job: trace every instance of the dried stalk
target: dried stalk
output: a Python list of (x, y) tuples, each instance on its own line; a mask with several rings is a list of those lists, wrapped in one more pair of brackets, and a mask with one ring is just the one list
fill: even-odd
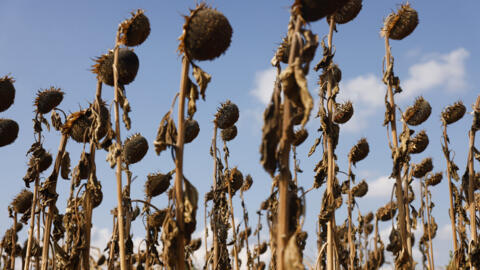
[[(83, 252), (83, 269), (88, 270), (90, 269), (90, 261), (89, 263), (90, 255), (91, 229), (92, 225), (92, 213), (93, 209), (91, 193), (90, 186), (95, 184), (96, 180), (96, 168), (95, 164), (96, 146), (95, 138), (94, 134), (91, 134), (90, 143), (90, 168), (88, 182), (85, 192), (85, 214), (86, 212), (85, 221), (85, 248)], [(102, 88), (102, 83), (100, 79), (97, 82), (96, 94), (94, 106), (94, 110), (96, 111), (97, 115), (100, 115), (100, 108)]]
[[(452, 166), (449, 155), (450, 151), (448, 148), (448, 146), (447, 123), (443, 123), (443, 140), (444, 140), (443, 144), (445, 159), (446, 157), (447, 167), (446, 172), (448, 181), (449, 191), (450, 211), (451, 228), (452, 231), (454, 251), (454, 256), (455, 258), (458, 250), (458, 243), (456, 229), (456, 216), (455, 209), (453, 201), (453, 190), (452, 186), (453, 184), (451, 180), (452, 177), (450, 173)], [(457, 260), (455, 259), (453, 260), (455, 268)]]
[[(283, 143), (283, 148), (280, 154), (279, 152), (280, 176), (278, 185), (279, 187), (279, 200), (278, 217), (277, 221), (278, 225), (277, 238), (276, 263), (277, 267), (281, 270), (285, 269), (284, 260), (284, 253), (288, 238), (289, 238), (288, 223), (288, 186), (291, 179), (291, 175), (289, 167), (289, 161), (291, 145), (291, 141), (289, 138), (291, 115), (291, 107), (290, 100), (284, 95), (283, 109), (282, 132), (281, 142)], [(297, 35), (301, 28), (301, 19), (299, 15), (293, 20), (295, 23), (294, 32), (289, 34), (291, 38), (291, 45), (288, 62), (289, 66), (293, 64), (298, 54), (298, 39)]]
[(229, 179), (226, 180), (227, 184), (228, 192), (229, 196), (228, 200), (230, 211), (232, 231), (233, 231), (233, 243), (234, 241), (233, 247), (235, 266), (235, 270), (238, 270), (239, 268), (238, 254), (237, 237), (236, 227), (234, 217), (232, 198), (231, 185)]
[[(409, 183), (412, 179), (411, 170), (409, 175), (409, 168), (408, 163), (405, 163), (404, 168), (404, 176), (408, 176), (404, 181), (404, 188), (405, 208), (409, 209), (409, 199), (408, 201), (409, 195)], [(408, 253), (411, 258), (412, 256), (411, 225), (410, 210), (406, 211), (406, 224), (408, 236), (407, 239), (407, 243)]]
[[(327, 147), (328, 168), (327, 173), (327, 194), (332, 195), (331, 197), (333, 198), (333, 191), (335, 172), (333, 141), (330, 133), (326, 133)], [(334, 240), (335, 242), (334, 228), (335, 212), (333, 212), (332, 216), (327, 223), (327, 270), (334, 270)], [(333, 123), (333, 109), (332, 88), (332, 84), (333, 84), (331, 76), (328, 76), (327, 85), (327, 109), (328, 113), (329, 123)], [(334, 17), (332, 15), (329, 22), (330, 27), (328, 37), (328, 47), (331, 52), (332, 46), (333, 30), (335, 27)]]
[(352, 174), (351, 170), (352, 162), (351, 160), (349, 161), (348, 174), (349, 187), (348, 194), (348, 241), (350, 248), (350, 254), (349, 258), (350, 260), (349, 269), (352, 270), (354, 269), (354, 260), (356, 256), (355, 244), (354, 243), (352, 237), (352, 206), (353, 208), (352, 203), (353, 199), (351, 186), (352, 184)]
[(429, 196), (428, 185), (425, 184), (425, 189), (424, 194), (426, 201), (427, 224), (427, 230), (429, 241), (429, 252), (428, 256), (429, 260), (429, 265), (430, 269), (435, 269), (434, 262), (433, 251), (431, 227), (432, 222), (430, 214), (430, 207)]
[(180, 91), (178, 109), (178, 133), (176, 145), (176, 157), (175, 161), (176, 167), (175, 188), (176, 218), (180, 233), (177, 240), (178, 241), (177, 250), (177, 270), (185, 270), (185, 262), (184, 247), (185, 243), (184, 236), (184, 208), (183, 185), (183, 158), (185, 126), (185, 119), (184, 114), (185, 108), (185, 98), (188, 88), (188, 83), (189, 61), (186, 55), (182, 58), (182, 69), (180, 87)]
[[(125, 237), (124, 214), (123, 208), (122, 187), (122, 156), (118, 155), (116, 162), (116, 171), (117, 193), (117, 216), (119, 239), (120, 258), (120, 262), (121, 270), (127, 270), (125, 244)], [(119, 110), (119, 92), (118, 77), (119, 77), (117, 68), (118, 62), (118, 53), (120, 41), (120, 26), (117, 32), (116, 41), (114, 49), (114, 61), (113, 65), (114, 85), (114, 94), (115, 128), (116, 141), (117, 145), (121, 146), (122, 144), (120, 133)]]
[[(396, 189), (395, 189), (397, 201), (398, 209), (398, 218), (400, 226), (400, 233), (402, 241), (402, 250), (408, 250), (407, 241), (406, 216), (405, 209), (404, 196), (402, 186), (402, 179), (399, 170), (395, 176), (396, 180)], [(389, 79), (387, 86), (388, 90), (389, 104), (391, 109), (390, 120), (390, 125), (391, 129), (393, 146), (392, 151), (394, 153), (398, 151), (398, 141), (396, 123), (396, 106), (393, 93), (392, 86)], [(385, 42), (386, 56), (385, 54), (387, 68), (390, 67), (391, 61), (391, 55), (388, 32), (385, 36)]]
[(11, 258), (10, 265), (11, 269), (15, 269), (15, 259), (16, 253), (15, 255), (16, 247), (16, 239), (15, 239), (17, 234), (16, 230), (17, 226), (17, 213), (15, 210), (13, 220), (14, 218), (14, 223), (12, 229), (12, 245)]
[(25, 262), (23, 270), (29, 270), (30, 261), (32, 245), (33, 245), (33, 239), (35, 223), (36, 209), (37, 205), (39, 180), (38, 176), (35, 180), (34, 192), (33, 195), (32, 206), (30, 210), (30, 223), (28, 236), (27, 247)]
[(253, 261), (251, 257), (250, 248), (249, 250), (248, 233), (248, 225), (249, 221), (248, 218), (248, 214), (246, 210), (243, 193), (243, 190), (241, 190), (240, 195), (241, 200), (241, 204), (243, 211), (243, 216), (245, 231), (245, 235), (244, 239), (246, 244), (247, 260), (247, 268), (253, 268)]
[[(216, 144), (217, 138), (217, 125), (215, 120), (214, 123), (214, 133), (212, 141), (212, 152), (214, 161), (213, 178), (213, 192), (215, 193), (217, 190), (217, 162), (218, 164), (217, 157), (217, 148)], [(217, 234), (216, 221), (215, 221), (211, 223), (211, 224), (213, 235), (213, 269), (217, 269), (218, 262), (219, 256), (219, 252), (218, 239)]]
[[(44, 230), (43, 239), (42, 262), (41, 270), (48, 270), (48, 256), (50, 243), (50, 239), (51, 229), (54, 217), (56, 199), (52, 198), (48, 204), (48, 210), (47, 217)], [(48, 178), (46, 182), (50, 189), (49, 192), (55, 194), (59, 170), (68, 139), (69, 136), (66, 134), (62, 134), (59, 147), (56, 158), (54, 168), (51, 174)]]

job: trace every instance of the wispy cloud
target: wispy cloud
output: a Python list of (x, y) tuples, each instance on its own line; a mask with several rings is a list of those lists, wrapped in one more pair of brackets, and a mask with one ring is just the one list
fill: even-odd
[[(418, 96), (433, 90), (441, 90), (451, 92), (461, 92), (468, 89), (466, 62), (470, 54), (465, 48), (459, 48), (445, 54), (432, 54), (426, 57), (422, 60), (412, 65), (408, 70), (408, 76), (405, 78), (401, 78), (401, 85), (404, 92), (398, 96), (399, 101), (411, 100), (413, 97)], [(380, 75), (376, 75), (369, 73), (341, 82), (340, 87), (341, 90), (339, 96), (340, 101), (345, 100), (349, 100), (353, 103), (355, 112), (351, 120), (343, 126), (344, 130), (351, 132), (359, 132), (363, 130), (368, 126), (369, 118), (383, 108), (383, 106), (386, 88), (381, 79)]]
[(273, 90), (274, 83), (276, 75), (276, 69), (270, 68), (265, 70), (257, 71), (255, 75), (254, 88), (250, 92), (250, 94), (257, 98), (261, 103), (265, 104), (265, 105), (269, 103)]
[(406, 94), (400, 96), (402, 99), (409, 98), (413, 96), (417, 96), (434, 88), (438, 88), (453, 92), (460, 92), (465, 90), (467, 86), (466, 75), (466, 60), (470, 54), (465, 48), (459, 48), (446, 54), (442, 54), (432, 55), (419, 63), (415, 64), (409, 68), (409, 77), (402, 83), (402, 87)]
[(382, 176), (380, 177), (379, 177), (373, 181), (369, 181), (368, 183), (369, 187), (367, 195), (366, 193), (366, 198), (373, 199), (385, 198), (389, 198), (391, 195), (392, 190), (394, 183), (395, 183), (393, 179), (391, 179), (386, 176)]

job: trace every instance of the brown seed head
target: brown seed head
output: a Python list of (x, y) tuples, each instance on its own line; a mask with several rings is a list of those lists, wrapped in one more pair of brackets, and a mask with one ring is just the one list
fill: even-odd
[(155, 228), (157, 229), (161, 228), (164, 222), (166, 216), (168, 212), (168, 209), (162, 209), (160, 210), (155, 212), (151, 215), (148, 216), (147, 220), (147, 224), (148, 224), (150, 228)]
[(29, 162), (31, 166), (36, 163), (38, 165), (38, 169), (37, 167), (39, 173), (44, 171), (48, 169), (52, 163), (53, 161), (52, 155), (46, 151), (42, 149), (44, 151), (42, 151), (36, 156), (32, 155), (32, 156)]
[(342, 6), (346, 4), (348, 0), (296, 0), (293, 8), (299, 5), (300, 9), (300, 14), (305, 21), (310, 22), (316, 21), (324, 17), (332, 14), (342, 7)]
[(106, 258), (105, 255), (102, 254), (98, 260), (97, 261), (97, 266), (101, 266), (102, 265), (106, 262)]
[(191, 251), (197, 251), (201, 246), (202, 242), (201, 238), (196, 238), (198, 239), (194, 239), (190, 241), (189, 246)]
[(243, 191), (241, 192), (245, 192), (248, 191), (251, 187), (253, 183), (253, 181), (252, 177), (248, 174), (245, 178), (245, 180), (243, 184), (241, 190)]
[(236, 125), (234, 125), (230, 127), (222, 130), (221, 133), (222, 140), (226, 141), (230, 141), (234, 139), (237, 135), (238, 131)]
[(422, 130), (413, 138), (409, 141), (408, 146), (408, 153), (413, 154), (417, 154), (422, 152), (425, 150), (429, 143), (429, 139), (427, 135), (425, 130)]
[[(348, 23), (349, 22), (353, 20), (359, 13), (362, 7), (362, 0), (348, 0), (343, 7), (340, 8), (333, 14), (335, 23), (342, 24)], [(328, 16), (326, 21), (329, 21), (330, 16)]]
[(406, 111), (404, 112), (403, 117), (407, 124), (414, 126), (420, 125), (422, 123), (427, 120), (431, 113), (431, 107), (428, 101), (426, 101), (423, 97), (419, 96), (415, 101), (414, 105), (408, 107)]
[(334, 121), (339, 124), (343, 124), (349, 121), (353, 115), (354, 111), (352, 103), (348, 101), (342, 104), (337, 104), (334, 115)]
[(429, 186), (434, 186), (440, 183), (443, 177), (443, 173), (442, 172), (438, 172), (438, 173), (430, 175), (426, 180), (426, 184)]
[(60, 88), (56, 88), (52, 86), (48, 89), (45, 89), (41, 91), (38, 91), (34, 104), (36, 108), (37, 113), (46, 114), (56, 107), (62, 102), (63, 98), (64, 92), (62, 92)]
[(466, 107), (464, 105), (460, 100), (452, 105), (445, 108), (442, 113), (441, 116), (442, 120), (446, 125), (454, 123), (461, 119), (464, 115), (466, 111)]
[(138, 9), (135, 13), (133, 12), (131, 13), (132, 17), (126, 20), (121, 23), (120, 28), (121, 33), (120, 40), (121, 44), (132, 47), (133, 46), (137, 46), (141, 44), (146, 40), (150, 33), (150, 25), (149, 20), (144, 14), (144, 10)]
[(233, 32), (230, 24), (227, 18), (221, 13), (216, 10), (209, 7), (204, 3), (202, 3), (193, 10), (191, 10), (190, 15), (185, 17), (185, 23), (183, 27), (183, 32), (180, 38), (180, 44), (178, 49), (180, 53), (185, 53), (190, 60), (212, 60), (225, 52), (230, 45), (232, 33)]
[(417, 178), (421, 178), (425, 176), (427, 173), (433, 170), (433, 166), (432, 159), (430, 158), (424, 158), (420, 163), (415, 165), (413, 169), (413, 176)]
[(200, 131), (200, 129), (199, 125), (197, 121), (192, 119), (187, 119), (185, 122), (185, 136), (184, 141), (185, 143), (189, 143), (193, 141), (198, 135)]
[[(137, 56), (134, 51), (126, 48), (120, 48), (118, 54), (118, 82), (123, 85), (126, 85), (132, 82), (135, 78), (137, 74), (139, 66), (139, 60)], [(113, 64), (114, 60), (114, 52), (109, 50), (109, 53), (101, 56), (96, 59), (96, 64), (93, 65), (92, 72), (97, 75), (97, 78), (106, 84), (110, 86), (114, 86)]]
[(374, 217), (372, 212), (370, 212), (364, 216), (364, 223), (368, 224), (369, 223), (373, 220), (373, 216)]
[(230, 182), (230, 184), (232, 191), (233, 194), (242, 187), (243, 183), (243, 175), (236, 167), (234, 168), (226, 171), (226, 180)]
[[(92, 103), (88, 109), (87, 109), (76, 112), (68, 116), (66, 121), (62, 128), (62, 132), (65, 134), (69, 134), (71, 138), (80, 143), (85, 143), (90, 141), (90, 129), (92, 125), (93, 116), (92, 112), (93, 108), (93, 104)], [(108, 129), (107, 129), (110, 119), (110, 113), (104, 102), (101, 102), (100, 111), (100, 118), (101, 124), (97, 135), (98, 139), (103, 138), (107, 133)]]
[(351, 161), (355, 166), (355, 163), (360, 161), (367, 157), (369, 153), (369, 145), (366, 139), (367, 138), (361, 138), (357, 143), (350, 151), (348, 157), (350, 162)]
[(137, 133), (132, 136), (126, 139), (124, 146), (123, 157), (124, 160), (126, 164), (133, 164), (138, 162), (143, 159), (143, 158), (146, 154), (148, 150), (148, 143), (146, 139), (138, 133)]
[(13, 78), (6, 76), (0, 78), (0, 112), (2, 112), (6, 110), (14, 103), (15, 93), (15, 89), (13, 84), (15, 81)]
[(396, 40), (401, 40), (411, 34), (419, 23), (417, 11), (410, 7), (410, 3), (406, 3), (399, 8), (397, 12), (393, 12), (385, 19), (383, 27), (381, 31), (381, 35)]
[(227, 102), (221, 104), (221, 107), (220, 107), (215, 115), (215, 119), (217, 126), (221, 129), (225, 129), (230, 127), (234, 125), (237, 121), (239, 117), (239, 110), (236, 104), (233, 103), (229, 100), (225, 101)]
[(392, 219), (396, 212), (396, 204), (393, 202), (391, 202), (383, 206), (378, 209), (376, 214), (377, 218), (378, 219), (382, 221), (388, 221)]
[(14, 211), (18, 213), (23, 214), (31, 208), (33, 199), (33, 193), (28, 190), (24, 189), (14, 198), (14, 199), (11, 204), (13, 207)]
[(368, 185), (365, 180), (362, 180), (360, 183), (352, 188), (352, 193), (354, 197), (363, 197), (368, 191)]
[(10, 144), (14, 142), (18, 136), (19, 128), (18, 124), (14, 120), (8, 119), (0, 118), (0, 147), (2, 147)]
[(167, 190), (170, 185), (170, 182), (173, 176), (169, 173), (165, 174), (160, 173), (156, 173), (154, 174), (150, 174), (147, 176), (147, 180), (145, 184), (145, 193), (147, 197), (154, 197), (159, 195), (163, 193)]
[(295, 132), (293, 142), (292, 140), (292, 145), (297, 146), (301, 145), (307, 138), (308, 137), (308, 133), (306, 129), (303, 128)]

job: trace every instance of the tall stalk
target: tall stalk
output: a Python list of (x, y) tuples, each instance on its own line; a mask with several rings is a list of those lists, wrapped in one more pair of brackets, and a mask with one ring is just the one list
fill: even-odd
[[(281, 142), (283, 142), (283, 148), (279, 158), (280, 169), (279, 192), (279, 203), (278, 218), (277, 220), (278, 224), (277, 239), (276, 262), (278, 269), (282, 270), (285, 269), (284, 260), (284, 253), (288, 238), (289, 238), (288, 223), (288, 208), (289, 203), (288, 198), (288, 186), (291, 179), (291, 175), (289, 167), (289, 156), (290, 158), (291, 141), (289, 138), (291, 115), (291, 106), (290, 101), (285, 95), (284, 97), (283, 107), (282, 132)], [(291, 33), (291, 45), (288, 64), (292, 66), (298, 54), (298, 43), (297, 34), (301, 28), (301, 18), (298, 16), (293, 20), (295, 24), (294, 29), (294, 33)]]
[[(456, 229), (456, 217), (455, 219), (456, 214), (453, 199), (453, 190), (452, 186), (453, 184), (451, 180), (452, 176), (451, 173), (451, 169), (452, 165), (450, 159), (450, 151), (448, 147), (447, 125), (444, 121), (443, 126), (443, 137), (444, 143), (443, 141), (444, 154), (446, 158), (447, 168), (446, 172), (448, 181), (449, 191), (449, 197), (450, 207), (449, 211), (451, 223), (452, 236), (454, 251), (454, 257), (458, 250), (458, 243)], [(456, 260), (452, 260), (455, 265), (456, 267)]]
[[(118, 155), (116, 159), (116, 173), (117, 195), (117, 216), (119, 239), (120, 258), (120, 262), (121, 270), (127, 270), (125, 244), (125, 237), (124, 214), (123, 206), (122, 187), (122, 156)], [(119, 77), (117, 68), (118, 62), (118, 55), (120, 40), (120, 28), (117, 32), (116, 41), (114, 49), (114, 61), (113, 65), (114, 85), (114, 101), (115, 123), (115, 128), (116, 142), (118, 146), (121, 146), (122, 144), (120, 132), (119, 111), (119, 88), (118, 77)]]
[[(96, 148), (97, 144), (95, 141), (95, 137), (93, 133), (93, 129), (90, 129), (92, 133), (90, 137), (90, 159), (89, 163), (90, 167), (88, 181), (85, 192), (85, 214), (86, 212), (85, 221), (85, 247), (83, 251), (83, 269), (88, 270), (90, 269), (90, 248), (91, 238), (92, 216), (93, 207), (92, 200), (92, 192), (91, 187), (95, 185), (96, 179), (96, 171), (95, 162)], [(100, 112), (102, 88), (102, 84), (101, 80), (97, 80), (97, 84), (95, 100), (93, 108), (96, 112), (97, 116), (100, 117)]]
[(35, 223), (36, 209), (37, 205), (38, 195), (39, 177), (38, 176), (35, 180), (34, 192), (33, 195), (32, 206), (30, 210), (30, 222), (28, 234), (27, 246), (26, 255), (25, 259), (24, 270), (29, 270), (30, 261), (32, 245), (33, 245), (33, 239)]
[[(394, 176), (396, 180), (396, 186), (395, 190), (396, 194), (398, 209), (398, 219), (400, 227), (400, 231), (402, 246), (402, 250), (408, 251), (407, 237), (406, 218), (405, 207), (403, 190), (402, 185), (402, 180), (399, 169)], [(391, 110), (390, 115), (390, 126), (391, 130), (393, 147), (392, 149), (392, 153), (398, 152), (398, 140), (396, 124), (396, 106), (393, 93), (392, 86), (390, 80), (388, 80), (387, 85), (387, 92), (389, 100), (389, 105)], [(386, 62), (387, 71), (391, 64), (391, 54), (389, 42), (389, 37), (388, 32), (385, 36)]]
[(434, 262), (433, 252), (432, 237), (431, 227), (432, 221), (430, 214), (430, 203), (429, 198), (430, 194), (428, 190), (428, 186), (429, 185), (425, 184), (425, 189), (424, 194), (426, 201), (426, 210), (425, 208), (427, 215), (427, 229), (429, 244), (428, 243), (429, 248), (429, 252), (428, 256), (429, 256), (430, 269), (435, 269)]
[[(327, 194), (331, 195), (331, 198), (333, 198), (333, 192), (335, 173), (335, 169), (333, 147), (333, 139), (329, 133), (326, 133), (327, 147), (327, 158), (328, 162), (327, 179)], [(334, 228), (335, 213), (334, 211), (331, 217), (327, 224), (327, 270), (334, 270)], [(332, 88), (333, 84), (331, 76), (328, 76), (327, 85), (327, 114), (329, 119), (329, 123), (333, 123), (333, 109)], [(331, 16), (329, 22), (328, 47), (329, 50), (332, 51), (332, 47), (333, 31), (335, 27), (335, 23), (333, 15)]]
[[(217, 164), (218, 163), (217, 158), (217, 148), (216, 144), (217, 138), (217, 129), (218, 131), (217, 125), (215, 120), (214, 123), (214, 133), (212, 141), (212, 152), (214, 161), (213, 172), (213, 192), (215, 193), (217, 190), (217, 175), (218, 171)], [(216, 222), (214, 217), (214, 222), (211, 222), (211, 224), (213, 235), (213, 269), (217, 269), (219, 254), (219, 250), (217, 233)], [(207, 243), (206, 241), (205, 244)]]
[(185, 243), (184, 236), (184, 207), (183, 184), (183, 154), (184, 148), (185, 124), (185, 98), (188, 88), (188, 83), (189, 61), (186, 55), (184, 55), (182, 61), (182, 69), (180, 85), (180, 91), (178, 109), (178, 133), (176, 145), (176, 157), (175, 161), (176, 167), (175, 188), (176, 218), (180, 233), (179, 233), (177, 241), (177, 270), (185, 270), (185, 262), (184, 247)]
[(348, 241), (350, 249), (349, 260), (350, 258), (349, 264), (350, 270), (354, 270), (354, 260), (356, 256), (355, 245), (352, 238), (352, 232), (353, 228), (352, 223), (352, 205), (353, 199), (351, 186), (352, 184), (352, 172), (351, 170), (352, 162), (350, 159), (348, 167), (348, 179), (349, 183), (348, 198)]
[[(56, 205), (55, 207), (56, 199), (52, 198), (48, 204), (48, 210), (47, 217), (45, 223), (43, 238), (42, 261), (41, 270), (48, 270), (48, 256), (49, 252), (51, 228), (52, 226), (55, 213)], [(66, 146), (69, 136), (68, 134), (62, 134), (59, 147), (56, 158), (54, 168), (51, 174), (45, 182), (49, 184), (49, 193), (55, 194), (58, 176), (63, 155), (65, 151)]]

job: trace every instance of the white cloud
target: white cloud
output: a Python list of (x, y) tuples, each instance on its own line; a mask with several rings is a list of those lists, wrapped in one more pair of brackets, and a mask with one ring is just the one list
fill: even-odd
[(261, 102), (266, 105), (270, 101), (273, 90), (275, 80), (276, 76), (276, 70), (272, 68), (256, 72), (255, 77), (255, 84), (254, 88), (250, 92), (250, 94), (257, 98)]
[(409, 68), (409, 77), (402, 83), (402, 87), (406, 94), (400, 95), (402, 99), (408, 98), (419, 95), (435, 88), (439, 88), (454, 92), (464, 91), (467, 85), (466, 78), (466, 69), (465, 62), (469, 55), (469, 52), (463, 48), (459, 48), (449, 53), (434, 55), (421, 62), (414, 65)]
[[(405, 78), (401, 78), (401, 85), (404, 92), (397, 97), (401, 101), (410, 100), (414, 97), (435, 89), (439, 89), (451, 92), (460, 92), (465, 90), (468, 86), (466, 78), (466, 61), (470, 53), (462, 47), (445, 54), (434, 54), (430, 55), (423, 60), (412, 65), (408, 70), (408, 76)], [(380, 109), (384, 110), (384, 100), (386, 91), (386, 87), (383, 83), (380, 75), (376, 75), (370, 73), (358, 76), (340, 83), (340, 88), (339, 101), (343, 101), (348, 100), (352, 101), (354, 108), (354, 114), (352, 118), (349, 122), (342, 126), (343, 130), (351, 132), (358, 132), (366, 128), (369, 122), (369, 118), (377, 113)]]
[(369, 187), (366, 197), (367, 198), (371, 199), (372, 198), (390, 198), (392, 190), (392, 188), (394, 184), (395, 183), (393, 179), (391, 179), (386, 176), (382, 176), (373, 181), (369, 181), (368, 183)]

